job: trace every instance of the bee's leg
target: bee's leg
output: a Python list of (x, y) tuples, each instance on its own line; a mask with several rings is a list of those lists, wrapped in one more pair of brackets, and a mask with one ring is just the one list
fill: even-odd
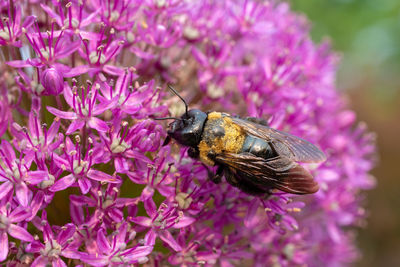
[(231, 185), (235, 187), (239, 187), (239, 185), (237, 184), (239, 184), (237, 179), (235, 178), (235, 174), (228, 168), (226, 168), (224, 172), (226, 181)]
[(260, 124), (266, 126), (268, 126), (268, 121), (262, 118), (251, 117), (247, 117), (244, 119), (258, 124)]
[(169, 144), (171, 140), (171, 137), (168, 135), (164, 141), (162, 145), (163, 146), (165, 146)]
[(218, 167), (214, 176), (211, 180), (216, 184), (220, 183), (221, 182), (224, 169), (225, 168), (221, 165), (218, 165)]
[(190, 147), (188, 151), (189, 158), (190, 157), (195, 159), (199, 158), (199, 150), (198, 148), (194, 148)]
[(210, 150), (207, 155), (207, 157), (213, 161), (215, 161), (217, 155), (216, 154), (214, 151)]
[(264, 200), (269, 200), (271, 197), (273, 192), (271, 191), (273, 190), (269, 190), (267, 191), (266, 191), (264, 195), (261, 197), (260, 198)]
[(208, 175), (208, 177), (213, 183), (218, 184), (221, 182), (224, 168), (223, 167), (222, 165), (218, 165), (218, 167), (216, 173), (214, 173), (209, 169), (207, 165), (203, 164), (203, 166), (207, 169)]

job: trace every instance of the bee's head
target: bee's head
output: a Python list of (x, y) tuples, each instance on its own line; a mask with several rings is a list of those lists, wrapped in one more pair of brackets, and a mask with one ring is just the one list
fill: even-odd
[(169, 125), (168, 135), (179, 143), (186, 146), (195, 147), (200, 143), (204, 125), (207, 118), (207, 114), (197, 109), (193, 109), (188, 111), (183, 115), (182, 115), (180, 119), (177, 119)]
[(169, 125), (168, 136), (164, 143), (164, 145), (168, 144), (171, 138), (175, 139), (179, 143), (182, 145), (193, 147), (195, 148), (200, 143), (204, 125), (207, 118), (207, 114), (197, 109), (188, 110), (188, 106), (186, 102), (176, 91), (172, 86), (168, 85), (169, 89), (176, 95), (180, 98), (185, 105), (185, 113), (179, 118), (174, 117), (158, 118), (154, 119), (159, 120), (174, 119), (174, 121)]

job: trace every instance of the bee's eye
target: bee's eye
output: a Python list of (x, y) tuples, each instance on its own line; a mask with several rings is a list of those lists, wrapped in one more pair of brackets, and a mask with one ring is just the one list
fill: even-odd
[(182, 121), (184, 126), (190, 125), (189, 124), (190, 118), (186, 119), (183, 119)]

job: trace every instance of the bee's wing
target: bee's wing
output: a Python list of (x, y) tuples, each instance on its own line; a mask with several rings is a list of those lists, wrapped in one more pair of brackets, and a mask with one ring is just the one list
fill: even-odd
[(313, 178), (310, 173), (297, 163), (284, 156), (279, 156), (268, 159), (261, 158), (249, 153), (233, 154), (235, 153), (224, 153), (216, 155), (215, 162), (226, 165), (233, 169), (237, 170), (244, 174), (251, 179), (252, 183), (256, 185), (273, 187), (292, 194), (309, 194), (317, 192), (319, 188), (318, 183)]
[(286, 157), (295, 161), (304, 162), (321, 162), (326, 160), (325, 154), (318, 148), (314, 145), (307, 141), (303, 139), (281, 131), (248, 120), (232, 117), (231, 117), (233, 122), (240, 126), (244, 131), (253, 136), (263, 139), (267, 141), (271, 144), (278, 154)]

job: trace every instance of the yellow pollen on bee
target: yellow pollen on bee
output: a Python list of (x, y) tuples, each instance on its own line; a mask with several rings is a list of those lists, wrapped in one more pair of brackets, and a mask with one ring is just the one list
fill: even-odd
[(222, 113), (218, 112), (212, 112), (208, 114), (208, 121), (214, 120), (216, 119), (220, 119), (222, 117)]
[(226, 116), (221, 116), (224, 114), (217, 112), (212, 112), (208, 114), (208, 123), (212, 123), (213, 120), (223, 119), (223, 127), (225, 132), (224, 136), (215, 138), (210, 146), (203, 140), (199, 143), (198, 147), (200, 152), (200, 158), (204, 163), (212, 166), (215, 164), (214, 161), (209, 158), (208, 155), (211, 151), (214, 154), (222, 154), (223, 152), (234, 153), (238, 153), (241, 149), (243, 145), (246, 136), (240, 126), (234, 123), (230, 117)]

